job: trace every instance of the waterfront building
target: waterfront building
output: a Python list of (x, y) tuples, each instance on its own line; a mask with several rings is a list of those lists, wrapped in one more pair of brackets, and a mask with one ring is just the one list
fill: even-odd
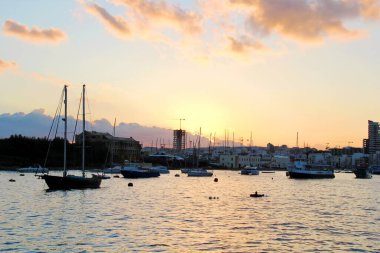
[(289, 156), (280, 155), (276, 155), (272, 157), (271, 168), (282, 168), (284, 169), (291, 165), (290, 158)]
[(261, 159), (261, 157), (260, 156), (252, 155), (239, 155), (238, 158), (238, 168), (242, 168), (248, 166), (259, 166)]
[(220, 163), (223, 167), (230, 168), (238, 168), (238, 160), (239, 156), (238, 155), (230, 154), (224, 154), (220, 155)]
[[(375, 122), (368, 120), (368, 142), (367, 146), (368, 152), (370, 154), (374, 154), (378, 151), (380, 151), (380, 139), (379, 126), (379, 122)], [(366, 147), (362, 147), (365, 148), (367, 148)]]
[(178, 129), (180, 130), (174, 130), (173, 133), (173, 149), (178, 152), (185, 150), (186, 138), (186, 131), (184, 130)]
[[(112, 157), (113, 162), (122, 163), (126, 160), (135, 162), (140, 160), (142, 147), (140, 143), (131, 137), (127, 138), (119, 137), (115, 137), (108, 133), (105, 133), (93, 131), (85, 131), (85, 140), (86, 146), (91, 147), (89, 148), (102, 147), (109, 150), (109, 157), (113, 156)], [(81, 145), (82, 141), (82, 133), (75, 136), (75, 140), (76, 144)]]

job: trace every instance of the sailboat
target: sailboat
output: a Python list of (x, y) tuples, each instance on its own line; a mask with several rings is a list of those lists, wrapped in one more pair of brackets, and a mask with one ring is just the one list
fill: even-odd
[[(209, 177), (213, 176), (213, 172), (210, 172), (203, 168), (199, 168), (199, 160), (200, 148), (201, 132), (201, 128), (200, 131), (198, 142), (198, 151), (195, 151), (196, 156), (196, 168), (191, 169), (188, 171), (187, 172), (188, 177)], [(195, 149), (195, 144), (194, 146), (194, 151)]]
[[(113, 133), (111, 145), (110, 144), (111, 149), (110, 166), (110, 167), (104, 169), (103, 172), (105, 174), (120, 174), (121, 166), (117, 165), (118, 166), (113, 166), (114, 164), (113, 160), (114, 160), (115, 141), (115, 133), (116, 121), (116, 117), (114, 122), (113, 129)], [(104, 179), (104, 176), (103, 177)]]
[(70, 175), (67, 174), (67, 153), (66, 149), (67, 137), (67, 84), (64, 87), (64, 142), (64, 153), (63, 172), (63, 176), (57, 176), (46, 174), (42, 175), (41, 178), (44, 179), (50, 190), (65, 190), (76, 189), (95, 188), (99, 188), (102, 180), (101, 176), (94, 175), (90, 178), (85, 176), (85, 85), (83, 85), (83, 93), (82, 97), (83, 109), (83, 131), (82, 138), (83, 136), (82, 145), (82, 176)]

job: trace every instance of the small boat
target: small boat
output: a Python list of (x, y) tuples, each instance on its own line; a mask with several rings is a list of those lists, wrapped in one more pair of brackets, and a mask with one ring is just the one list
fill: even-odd
[(122, 167), (121, 171), (120, 171), (124, 178), (145, 178), (158, 177), (160, 176), (160, 172), (156, 170), (153, 170), (149, 168), (145, 168), (139, 165), (130, 163), (129, 165)]
[(240, 173), (242, 175), (259, 175), (260, 171), (259, 173), (258, 167), (247, 166), (241, 170)]
[(372, 174), (379, 175), (380, 175), (380, 165), (373, 165), (371, 168), (371, 170)]
[(372, 176), (371, 172), (369, 168), (368, 168), (359, 167), (354, 170), (353, 171), (356, 177), (357, 178), (364, 179), (368, 179), (372, 178)]
[(161, 174), (169, 174), (170, 172), (166, 166), (155, 166), (150, 168), (151, 170), (155, 170), (159, 172)]
[(293, 166), (289, 166), (288, 168), (288, 172), (289, 178), (300, 179), (314, 179), (331, 178), (335, 178), (334, 171), (329, 165), (313, 165), (309, 164), (304, 161), (295, 161)]
[(120, 174), (121, 168), (121, 166), (114, 166), (116, 167), (108, 168), (104, 169), (103, 172), (103, 173), (108, 174)]
[(180, 171), (181, 169), (181, 173), (187, 174), (189, 170), (190, 172), (191, 168), (181, 168)]
[(46, 168), (44, 168), (37, 164), (38, 165), (29, 166), (31, 167), (21, 168), (17, 169), (17, 172), (24, 173), (47, 173), (48, 171), (48, 169)]
[(82, 176), (72, 175), (68, 175), (66, 166), (67, 162), (67, 154), (66, 150), (67, 138), (67, 85), (65, 85), (63, 91), (63, 95), (64, 111), (64, 153), (63, 176), (58, 176), (46, 174), (42, 174), (41, 178), (44, 179), (50, 190), (63, 190), (78, 189), (95, 188), (99, 188), (102, 180), (101, 176), (94, 175), (90, 178), (85, 176), (85, 120), (85, 85), (83, 85), (82, 97), (83, 109), (82, 119), (83, 125), (83, 129), (82, 152)]
[(257, 191), (253, 194), (250, 194), (250, 197), (258, 198), (259, 197), (264, 197), (264, 194), (258, 194)]
[(189, 170), (187, 174), (188, 174), (188, 177), (209, 177), (213, 176), (213, 173), (206, 170), (206, 169), (199, 168), (197, 169), (193, 169)]
[(101, 178), (102, 179), (110, 179), (111, 177), (104, 174), (96, 175), (98, 174), (92, 174), (92, 176), (96, 176)]

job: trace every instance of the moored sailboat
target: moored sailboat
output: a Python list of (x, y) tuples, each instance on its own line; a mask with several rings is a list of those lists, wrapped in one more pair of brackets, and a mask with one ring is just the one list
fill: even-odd
[(90, 178), (85, 176), (85, 85), (83, 85), (83, 92), (82, 96), (83, 108), (83, 122), (82, 159), (82, 176), (72, 175), (67, 175), (67, 152), (66, 148), (67, 138), (67, 84), (64, 87), (64, 120), (64, 151), (63, 172), (63, 176), (58, 176), (46, 174), (42, 175), (41, 178), (44, 179), (50, 190), (63, 190), (76, 189), (95, 188), (99, 188), (102, 180), (101, 176), (94, 175)]

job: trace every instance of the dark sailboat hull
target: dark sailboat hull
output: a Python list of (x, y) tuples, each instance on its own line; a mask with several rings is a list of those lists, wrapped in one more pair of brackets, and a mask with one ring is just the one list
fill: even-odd
[(299, 179), (328, 179), (335, 178), (335, 175), (333, 174), (316, 174), (308, 173), (296, 172), (288, 171), (288, 174), (290, 178)]
[(157, 171), (150, 170), (138, 171), (125, 170), (121, 170), (121, 174), (122, 174), (124, 178), (146, 178), (159, 177), (160, 175), (161, 174)]
[(61, 176), (44, 175), (40, 178), (44, 179), (50, 190), (63, 190), (78, 189), (95, 188), (99, 188), (102, 180), (102, 178), (98, 176), (94, 176), (91, 178), (87, 178), (79, 176), (74, 176), (70, 175), (65, 177)]
[(368, 179), (372, 178), (372, 175), (368, 169), (357, 169), (353, 171), (355, 173), (356, 177), (357, 178)]

